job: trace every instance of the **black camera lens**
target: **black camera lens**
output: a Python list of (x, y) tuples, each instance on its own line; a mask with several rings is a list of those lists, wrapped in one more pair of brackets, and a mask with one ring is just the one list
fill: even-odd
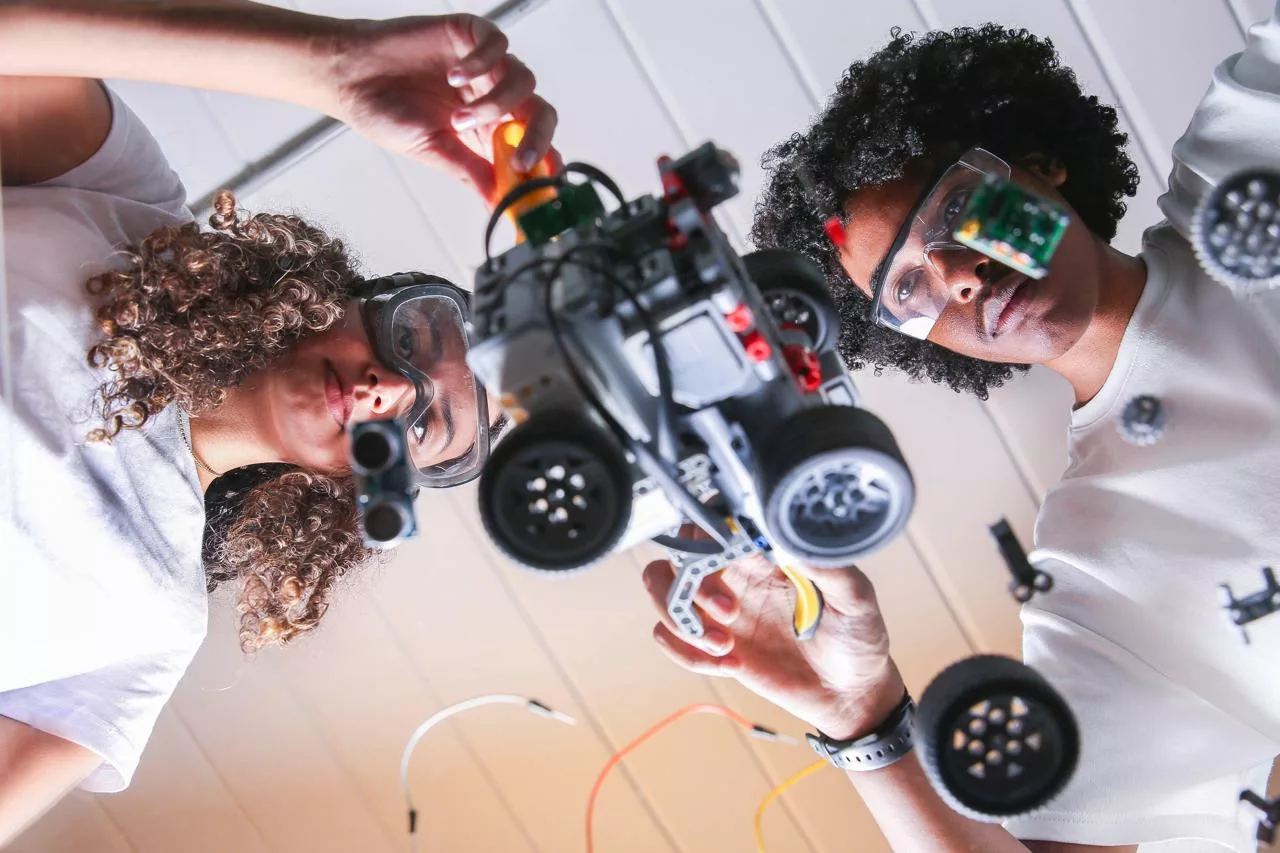
[(368, 539), (382, 543), (392, 542), (400, 537), (407, 522), (395, 504), (383, 502), (369, 507), (364, 517), (364, 525)]
[(351, 455), (353, 465), (360, 474), (373, 475), (385, 471), (391, 464), (396, 454), (392, 444), (392, 437), (383, 429), (367, 429), (359, 432), (353, 439)]

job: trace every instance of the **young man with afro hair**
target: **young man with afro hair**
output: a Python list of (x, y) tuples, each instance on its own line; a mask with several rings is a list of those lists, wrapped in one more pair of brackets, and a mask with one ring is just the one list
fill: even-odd
[[(1239, 595), (1261, 587), (1261, 567), (1280, 563), (1280, 290), (1245, 297), (1207, 277), (1191, 248), (1191, 224), (1198, 199), (1226, 177), (1247, 166), (1280, 170), (1280, 25), (1274, 17), (1251, 30), (1245, 51), (1224, 61), (1173, 154), (1175, 168), (1160, 205), (1166, 219), (1147, 230), (1139, 256), (1127, 256), (1108, 245), (1139, 179), (1114, 109), (1085, 94), (1048, 41), (997, 25), (894, 38), (883, 50), (850, 66), (812, 126), (779, 144), (766, 157), (768, 178), (751, 235), (758, 246), (799, 250), (822, 265), (840, 308), (842, 353), (852, 368), (894, 369), (981, 397), (1035, 363), (1061, 374), (1074, 389), (1068, 470), (1043, 502), (1031, 561), (1056, 579), (1054, 588), (1023, 607), (1024, 659), (1059, 689), (1077, 716), (1083, 743), (1073, 780), (1045, 808), (998, 826), (971, 821), (950, 810), (930, 787), (914, 755), (883, 769), (848, 774), (895, 849), (940, 851), (1129, 850), (1152, 841), (1158, 850), (1254, 850), (1259, 813), (1238, 801), (1242, 790), (1263, 791), (1280, 743), (1280, 614), (1253, 623), (1249, 646), (1224, 616), (1218, 586), (1228, 582)], [(789, 632), (789, 610), (764, 596), (707, 594), (709, 614), (721, 613), (713, 642), (693, 646), (659, 627), (658, 642), (686, 667), (737, 678), (840, 742), (890, 730), (905, 692), (868, 581), (854, 571), (814, 574), (830, 605), (814, 640), (797, 645)], [(1071, 220), (1046, 277), (1034, 279), (952, 241), (953, 226), (981, 175), (995, 173), (1066, 208)], [(843, 239), (826, 236), (823, 223), (837, 213)]]

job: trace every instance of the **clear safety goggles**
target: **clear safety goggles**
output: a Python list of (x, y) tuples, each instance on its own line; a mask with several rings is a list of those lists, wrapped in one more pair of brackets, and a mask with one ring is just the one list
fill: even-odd
[(490, 430), (486, 392), (467, 366), (469, 303), (468, 293), (442, 278), (421, 273), (401, 273), (364, 282), (358, 290), (360, 309), (374, 353), (381, 363), (409, 381), (416, 392), (410, 408), (400, 416), (406, 426), (407, 454), (415, 467), (415, 482), (427, 488), (455, 486), (478, 477), (488, 455)]
[(900, 230), (889, 252), (874, 274), (871, 283), (873, 320), (878, 324), (920, 340), (926, 340), (951, 300), (951, 289), (948, 284), (949, 271), (964, 263), (972, 264), (974, 250), (956, 241), (953, 234), (971, 196), (987, 173), (1009, 180), (1012, 171), (1006, 162), (982, 148), (974, 147), (943, 171), (918, 202)]

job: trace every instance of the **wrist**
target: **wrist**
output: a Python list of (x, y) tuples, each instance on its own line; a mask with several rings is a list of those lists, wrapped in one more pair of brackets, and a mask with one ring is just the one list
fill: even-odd
[(831, 740), (840, 741), (855, 740), (875, 731), (896, 709), (906, 693), (905, 684), (893, 660), (888, 660), (881, 676), (855, 689), (838, 693), (818, 726), (820, 732)]

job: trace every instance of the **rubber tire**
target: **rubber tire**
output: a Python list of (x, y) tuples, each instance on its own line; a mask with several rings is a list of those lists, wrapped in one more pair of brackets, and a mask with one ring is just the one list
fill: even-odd
[[(479, 507), (482, 523), (491, 540), (505, 556), (524, 568), (538, 572), (561, 573), (584, 569), (608, 556), (624, 535), (629, 523), (632, 509), (632, 483), (629, 466), (621, 448), (601, 427), (577, 413), (545, 413), (518, 426), (495, 447), (482, 472), (479, 481)], [(595, 463), (603, 479), (594, 486), (600, 490), (595, 499), (602, 502), (608, 514), (604, 523), (594, 522), (590, 528), (594, 533), (583, 540), (581, 546), (558, 555), (537, 543), (521, 541), (515, 531), (517, 521), (503, 516), (502, 492), (511, 488), (510, 476), (519, 476), (508, 470), (537, 446), (552, 453), (571, 453), (583, 458), (583, 464)]]
[[(761, 478), (766, 527), (779, 547), (816, 568), (843, 568), (885, 544), (899, 534), (908, 522), (914, 503), (914, 481), (890, 430), (878, 417), (863, 409), (851, 406), (823, 406), (801, 410), (789, 418), (762, 443), (757, 456)], [(815, 550), (812, 546), (789, 537), (781, 515), (787, 508), (781, 505), (786, 488), (795, 476), (803, 476), (803, 469), (814, 461), (849, 453), (880, 467), (889, 477), (891, 491), (898, 496), (898, 509), (876, 533), (853, 546), (836, 551), (831, 549)]]
[(779, 249), (763, 249), (744, 255), (743, 261), (749, 275), (763, 296), (781, 290), (795, 291), (812, 304), (819, 318), (819, 334), (812, 346), (814, 352), (821, 355), (837, 347), (840, 324), (840, 316), (822, 272), (812, 261), (796, 252)]
[[(1079, 730), (1073, 714), (1062, 696), (1035, 670), (1014, 659), (995, 655), (979, 655), (956, 662), (936, 677), (922, 695), (914, 724), (914, 739), (921, 752), (921, 761), (932, 786), (953, 810), (974, 820), (994, 823), (1030, 813), (1044, 806), (1065, 787), (1073, 775), (1079, 756)], [(957, 785), (945, 761), (954, 728), (972, 706), (988, 697), (1006, 693), (1025, 698), (1032, 707), (1032, 715), (1045, 715), (1056, 728), (1059, 738), (1047, 737), (1052, 767), (1048, 774), (1028, 774), (1027, 783), (1036, 782), (1031, 788), (1005, 794), (993, 792), (985, 799)]]

